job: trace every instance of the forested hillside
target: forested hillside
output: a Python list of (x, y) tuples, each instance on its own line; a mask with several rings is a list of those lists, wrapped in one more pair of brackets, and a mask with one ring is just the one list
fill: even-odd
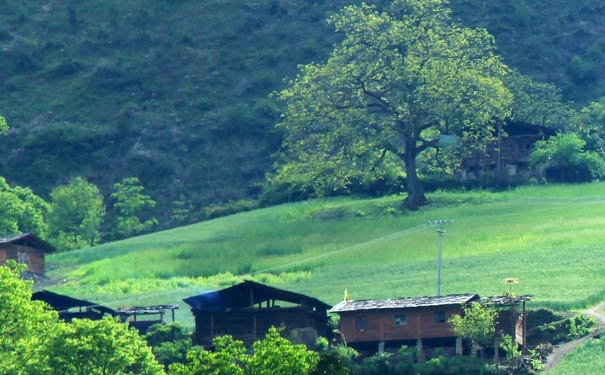
[[(259, 0), (244, 2), (232, 0), (85, 1), (49, 1), (43, 4), (29, 0), (6, 0), (0, 13), (0, 111), (11, 125), (11, 132), (0, 141), (0, 174), (12, 183), (29, 186), (45, 197), (55, 185), (67, 182), (71, 176), (84, 176), (107, 194), (112, 184), (127, 176), (138, 176), (148, 192), (156, 201), (161, 225), (178, 225), (178, 219), (170, 219), (172, 209), (189, 210), (188, 222), (203, 218), (200, 209), (212, 204), (258, 196), (282, 137), (273, 127), (281, 111), (268, 95), (284, 86), (284, 80), (295, 76), (297, 65), (324, 59), (337, 36), (324, 22), (327, 15), (354, 1), (338, 0), (331, 1)], [(542, 1), (516, 0), (489, 2), (478, 0), (452, 0), (453, 13), (466, 25), (486, 27), (494, 36), (506, 63), (535, 78), (555, 82), (563, 91), (565, 97), (581, 106), (603, 95), (601, 58), (605, 45), (602, 29), (605, 13), (600, 1)]]

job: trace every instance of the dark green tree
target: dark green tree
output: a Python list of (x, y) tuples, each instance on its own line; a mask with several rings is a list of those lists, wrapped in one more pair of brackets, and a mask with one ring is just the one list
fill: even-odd
[(441, 134), (459, 134), (468, 144), (481, 145), (491, 139), (493, 120), (508, 117), (513, 97), (502, 81), (508, 70), (495, 51), (493, 37), (484, 30), (466, 28), (452, 22), (445, 0), (393, 0), (382, 13), (370, 5), (347, 6), (328, 21), (343, 35), (343, 41), (335, 45), (326, 63), (301, 66), (299, 75), (278, 95), (287, 107), (278, 126), (284, 131), (283, 158), (271, 183), (300, 178), (340, 186), (347, 185), (351, 170), (366, 172), (386, 158), (404, 163), (407, 181), (407, 205), (413, 209), (426, 202), (422, 185), (417, 176), (416, 159), (423, 150), (436, 147)]
[(147, 208), (153, 208), (156, 202), (148, 196), (142, 193), (144, 187), (140, 185), (138, 177), (128, 177), (119, 182), (114, 185), (115, 191), (110, 195), (116, 202), (112, 205), (116, 212), (117, 217), (115, 226), (111, 233), (112, 237), (117, 238), (122, 238), (134, 235), (142, 232), (152, 227), (157, 224), (157, 220), (153, 218), (144, 221), (140, 217), (143, 211)]
[(105, 207), (102, 196), (98, 188), (81, 177), (71, 178), (69, 184), (56, 187), (51, 193), (51, 212), (48, 220), (52, 242), (60, 249), (69, 250), (89, 246), (93, 246), (101, 239), (99, 230), (105, 214)]

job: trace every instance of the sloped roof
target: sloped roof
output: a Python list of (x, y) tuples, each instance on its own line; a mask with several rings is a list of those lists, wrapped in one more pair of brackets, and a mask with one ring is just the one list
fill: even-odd
[(0, 244), (13, 244), (25, 246), (30, 246), (41, 250), (45, 252), (53, 252), (57, 250), (54, 247), (45, 241), (39, 238), (35, 235), (31, 233), (12, 235), (0, 237)]
[(454, 294), (439, 297), (433, 296), (409, 297), (391, 299), (375, 300), (356, 300), (342, 301), (328, 311), (334, 313), (353, 311), (372, 310), (413, 308), (430, 307), (454, 305), (462, 305), (479, 299), (479, 294)]
[(330, 306), (319, 300), (305, 295), (284, 290), (272, 287), (252, 281), (247, 280), (243, 282), (224, 289), (210, 292), (186, 298), (183, 301), (190, 305), (194, 310), (224, 310), (232, 308), (243, 308), (271, 300), (278, 300), (298, 304), (303, 304), (319, 308), (328, 309)]
[(82, 307), (93, 308), (102, 312), (114, 315), (116, 314), (115, 310), (97, 304), (89, 301), (82, 300), (59, 294), (51, 292), (47, 290), (42, 290), (32, 294), (32, 300), (37, 300), (45, 302), (53, 308), (51, 309), (61, 312), (66, 311), (71, 308)]

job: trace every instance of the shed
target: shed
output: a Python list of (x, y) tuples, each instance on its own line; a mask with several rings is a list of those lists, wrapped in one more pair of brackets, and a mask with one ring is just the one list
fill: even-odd
[(27, 265), (28, 269), (25, 276), (34, 277), (32, 278), (43, 276), (45, 272), (45, 254), (56, 251), (49, 243), (42, 240), (32, 233), (25, 234), (13, 235), (0, 237), (0, 264), (4, 264), (8, 260), (14, 260), (18, 262)]
[(282, 326), (288, 331), (299, 329), (313, 329), (319, 336), (325, 336), (327, 323), (327, 310), (330, 306), (319, 300), (305, 295), (284, 290), (251, 281), (245, 281), (239, 284), (220, 290), (202, 294), (184, 299), (192, 308), (192, 312), (195, 317), (195, 333), (193, 338), (194, 344), (207, 346), (211, 346), (214, 337), (224, 335), (230, 335), (248, 345), (252, 344), (257, 339), (262, 338), (271, 326), (278, 327)]
[(75, 318), (82, 319), (84, 318), (94, 320), (100, 319), (106, 315), (115, 316), (116, 314), (115, 310), (89, 301), (77, 299), (75, 298), (51, 292), (47, 290), (42, 290), (32, 294), (32, 300), (45, 302), (54, 310), (58, 312), (61, 319), (65, 321), (70, 321)]

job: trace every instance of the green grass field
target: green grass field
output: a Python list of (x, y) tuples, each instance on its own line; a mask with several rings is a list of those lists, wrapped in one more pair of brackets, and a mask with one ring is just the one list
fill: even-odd
[(605, 339), (602, 338), (597, 340), (591, 340), (567, 355), (559, 365), (549, 373), (552, 375), (592, 375), (605, 373)]
[[(158, 303), (182, 303), (181, 298), (220, 288), (246, 278), (317, 297), (331, 304), (339, 302), (346, 288), (353, 299), (430, 295), (436, 294), (437, 233), (426, 221), (433, 219), (450, 219), (443, 240), (443, 293), (477, 292), (483, 295), (499, 294), (509, 290), (502, 279), (516, 276), (521, 281), (513, 287), (513, 293), (533, 295), (529, 308), (548, 307), (562, 310), (577, 309), (594, 304), (605, 297), (605, 183), (581, 185), (557, 185), (525, 187), (505, 192), (438, 192), (430, 194), (432, 204), (414, 213), (400, 209), (401, 196), (372, 199), (343, 198), (295, 203), (248, 212), (78, 251), (51, 255), (48, 259), (50, 278), (67, 281), (51, 289), (57, 292), (106, 304), (112, 307)], [(191, 324), (184, 307), (178, 317)]]

